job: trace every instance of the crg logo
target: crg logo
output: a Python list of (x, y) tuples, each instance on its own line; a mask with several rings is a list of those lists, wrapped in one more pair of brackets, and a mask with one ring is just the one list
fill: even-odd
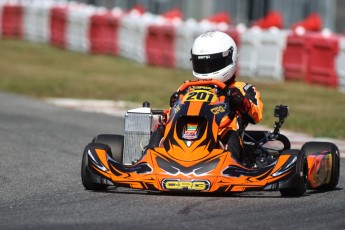
[(164, 189), (173, 190), (185, 190), (202, 191), (209, 190), (210, 186), (210, 182), (206, 180), (197, 180), (185, 181), (177, 179), (164, 179), (162, 182), (162, 186)]

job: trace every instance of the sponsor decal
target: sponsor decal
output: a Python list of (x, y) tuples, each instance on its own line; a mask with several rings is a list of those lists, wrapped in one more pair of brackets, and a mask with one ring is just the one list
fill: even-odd
[(176, 113), (180, 111), (180, 107), (177, 105), (173, 107), (174, 113)]
[(183, 133), (183, 138), (187, 140), (192, 140), (197, 139), (197, 132), (196, 130), (192, 130), (190, 131), (188, 130)]
[(198, 56), (198, 59), (210, 59), (210, 55), (205, 55), (203, 56)]
[(195, 90), (210, 90), (215, 89), (209, 86), (193, 86), (192, 88)]
[(220, 113), (226, 112), (225, 111), (225, 110), (223, 106), (218, 106), (216, 107), (211, 109), (211, 112), (216, 115)]
[(206, 180), (190, 180), (190, 181), (175, 179), (164, 179), (162, 182), (162, 186), (164, 189), (173, 190), (181, 190), (198, 191), (202, 191), (209, 190), (210, 188), (210, 182)]

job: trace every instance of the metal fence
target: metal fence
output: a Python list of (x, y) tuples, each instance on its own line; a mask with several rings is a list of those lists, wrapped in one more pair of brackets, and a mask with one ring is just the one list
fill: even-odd
[(186, 19), (189, 18), (201, 19), (217, 12), (224, 11), (228, 12), (230, 14), (233, 24), (244, 23), (249, 26), (253, 21), (263, 17), (268, 11), (273, 10), (281, 12), (283, 16), (285, 28), (289, 28), (292, 24), (305, 18), (312, 12), (319, 13), (323, 19), (324, 27), (328, 28), (334, 31), (341, 31), (343, 23), (338, 21), (343, 19), (342, 17), (345, 5), (342, 0), (79, 0), (79, 1), (100, 6), (104, 6), (108, 8), (119, 7), (123, 9), (129, 9), (138, 4), (142, 5), (147, 11), (155, 14), (159, 14), (174, 8), (178, 8), (182, 10)]

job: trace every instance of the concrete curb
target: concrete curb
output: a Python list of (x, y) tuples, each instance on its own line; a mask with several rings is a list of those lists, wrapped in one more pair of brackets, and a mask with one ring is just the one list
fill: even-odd
[[(45, 100), (47, 103), (62, 107), (69, 108), (86, 112), (102, 113), (114, 116), (124, 116), (125, 112), (129, 109), (140, 107), (142, 105), (134, 103), (122, 101), (100, 100), (69, 99), (54, 98), (50, 98)], [(340, 140), (329, 138), (316, 138), (306, 134), (294, 132), (287, 130), (282, 129), (280, 132), (289, 138), (293, 149), (300, 149), (302, 145), (306, 142), (313, 141), (322, 141), (331, 142), (337, 145), (341, 154), (341, 158), (345, 158), (345, 140)], [(254, 130), (273, 130), (273, 125), (272, 127), (268, 127), (260, 125), (250, 125), (247, 129)]]

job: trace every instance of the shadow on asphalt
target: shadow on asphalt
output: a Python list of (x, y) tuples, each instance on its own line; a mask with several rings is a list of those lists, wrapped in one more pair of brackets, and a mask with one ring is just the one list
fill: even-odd
[[(125, 188), (113, 187), (109, 187), (108, 190), (102, 191), (92, 191), (98, 193), (121, 194), (132, 195), (148, 195), (172, 197), (218, 197), (241, 198), (297, 198), (302, 198), (300, 197), (282, 197), (279, 191), (252, 191), (240, 193), (208, 193), (186, 192), (164, 192), (160, 191), (140, 190)], [(338, 187), (332, 190), (321, 189), (317, 190), (307, 190), (304, 196), (307, 197), (315, 194), (330, 193), (336, 191), (340, 191), (344, 189)]]

